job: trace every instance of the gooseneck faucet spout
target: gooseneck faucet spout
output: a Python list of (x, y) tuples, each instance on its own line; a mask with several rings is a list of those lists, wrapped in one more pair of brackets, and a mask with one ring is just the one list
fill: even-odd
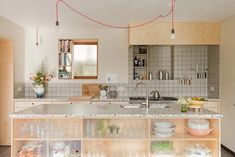
[(143, 87), (144, 87), (146, 91), (146, 103), (145, 103), (147, 110), (149, 107), (149, 89), (146, 84), (145, 84), (141, 82), (139, 83), (137, 83), (135, 89), (136, 90), (138, 89), (136, 88)]

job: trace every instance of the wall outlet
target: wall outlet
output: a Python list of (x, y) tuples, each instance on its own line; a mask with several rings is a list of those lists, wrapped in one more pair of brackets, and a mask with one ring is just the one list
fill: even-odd
[(118, 91), (122, 92), (125, 91), (125, 87), (118, 87)]
[(19, 93), (22, 92), (23, 88), (22, 90), (22, 87), (18, 87), (17, 90)]
[(210, 89), (211, 92), (214, 92), (215, 90), (213, 86), (211, 86)]
[(109, 83), (117, 83), (117, 74), (107, 74), (106, 77), (106, 82)]

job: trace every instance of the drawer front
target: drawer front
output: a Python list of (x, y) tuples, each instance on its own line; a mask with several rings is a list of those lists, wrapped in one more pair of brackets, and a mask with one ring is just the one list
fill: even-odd
[(51, 102), (47, 102), (43, 101), (39, 102), (30, 102), (26, 101), (28, 102), (14, 102), (14, 106), (17, 107), (22, 108), (26, 108), (39, 105), (42, 104), (51, 104)]
[(99, 101), (101, 102), (91, 102), (91, 104), (97, 104), (104, 105), (108, 104), (113, 105), (118, 105), (129, 104), (129, 102), (125, 101), (126, 102), (122, 101), (124, 102), (117, 101), (119, 102), (103, 102)]
[(205, 108), (210, 107), (215, 107), (215, 108), (219, 107), (219, 102), (206, 102), (208, 103), (204, 104), (204, 107), (207, 107)]
[(215, 112), (219, 113), (219, 109), (217, 108), (211, 107), (207, 107), (209, 108), (205, 108), (205, 109)]
[(73, 104), (73, 102), (67, 101), (53, 101), (53, 104)]
[(18, 112), (26, 109), (28, 108), (19, 107), (15, 107), (14, 110), (14, 112)]
[(54, 101), (53, 104), (90, 104), (90, 101)]

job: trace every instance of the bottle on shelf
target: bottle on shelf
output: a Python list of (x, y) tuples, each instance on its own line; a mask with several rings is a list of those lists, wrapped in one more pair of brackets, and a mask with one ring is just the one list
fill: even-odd
[(169, 80), (169, 72), (165, 71), (165, 80)]
[(138, 58), (138, 66), (139, 66), (143, 65), (141, 64), (141, 60), (142, 59)]
[(163, 71), (161, 69), (159, 72), (159, 80), (163, 80)]
[(153, 73), (149, 72), (149, 80), (152, 80), (152, 74)]
[(134, 58), (134, 66), (138, 66), (138, 61), (136, 55)]
[(144, 68), (145, 64), (145, 59), (142, 59), (142, 65)]

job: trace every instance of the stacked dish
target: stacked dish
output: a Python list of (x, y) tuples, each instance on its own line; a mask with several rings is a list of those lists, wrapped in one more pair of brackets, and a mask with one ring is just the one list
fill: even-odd
[(210, 128), (210, 125), (208, 120), (204, 119), (189, 119), (187, 122), (187, 127), (185, 128), (188, 133), (194, 136), (206, 136), (212, 132), (214, 130)]
[(207, 147), (203, 145), (197, 144), (193, 145), (190, 145), (186, 147), (185, 146), (184, 152), (184, 156), (187, 157), (212, 157), (212, 150), (211, 150)]
[(175, 132), (176, 127), (172, 122), (164, 121), (157, 121), (153, 123), (152, 128), (152, 133), (159, 138), (168, 138), (172, 136)]

